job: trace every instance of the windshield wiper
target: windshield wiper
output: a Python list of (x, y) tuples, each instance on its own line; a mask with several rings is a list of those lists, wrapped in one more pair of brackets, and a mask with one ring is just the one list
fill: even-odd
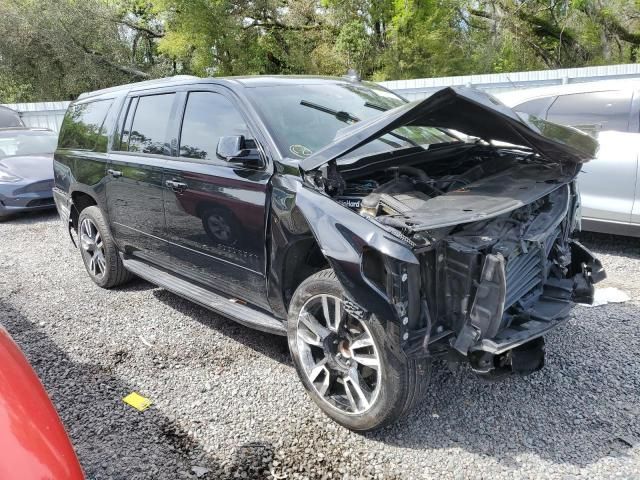
[[(349, 124), (359, 122), (360, 120), (359, 118), (347, 112), (335, 110), (327, 107), (304, 100), (300, 100), (300, 104), (307, 107), (312, 108), (325, 113), (329, 114), (333, 116), (340, 121), (344, 122)], [(402, 146), (394, 142), (380, 137), (378, 140), (395, 148), (399, 148)]]
[[(367, 101), (363, 106), (385, 112), (391, 109), (390, 107), (387, 107)], [(444, 144), (460, 142), (462, 141), (454, 135), (449, 132), (448, 129), (437, 127), (430, 127), (436, 129), (444, 133), (448, 136), (453, 138), (455, 142), (439, 142)], [(418, 145), (407, 138), (406, 140), (414, 145)], [(399, 139), (402, 135), (397, 134)]]
[(355, 123), (361, 120), (347, 112), (335, 110), (330, 108), (304, 100), (300, 100), (300, 104), (307, 107), (312, 108), (325, 113), (329, 114), (333, 116), (340, 121), (347, 123), (351, 122)]
[(375, 104), (368, 101), (366, 102), (365, 102), (364, 106), (370, 108), (385, 112), (389, 110), (390, 109), (381, 105)]
[[(359, 118), (345, 111), (340, 111), (304, 100), (300, 100), (300, 104), (334, 116), (337, 119), (346, 123), (355, 123), (361, 120)], [(415, 147), (421, 146), (413, 140), (395, 132), (388, 132), (389, 135), (408, 143)], [(385, 139), (381, 137), (377, 137), (379, 141), (400, 149), (401, 145)], [(387, 110), (384, 107), (378, 106), (367, 101), (364, 105), (372, 108)]]

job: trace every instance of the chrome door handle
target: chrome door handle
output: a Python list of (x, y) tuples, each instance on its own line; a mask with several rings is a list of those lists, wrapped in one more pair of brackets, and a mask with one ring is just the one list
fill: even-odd
[(170, 188), (175, 192), (180, 193), (187, 189), (187, 184), (185, 183), (175, 181), (171, 180), (167, 180), (165, 183), (166, 186)]
[(107, 173), (110, 175), (115, 178), (121, 177), (122, 176), (122, 172), (117, 170), (109, 169), (108, 168)]

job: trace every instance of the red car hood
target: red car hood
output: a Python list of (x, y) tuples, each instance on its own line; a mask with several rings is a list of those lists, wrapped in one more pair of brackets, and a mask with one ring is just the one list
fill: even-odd
[(35, 373), (20, 350), (10, 337), (6, 330), (0, 326), (0, 480), (39, 480), (43, 479), (64, 480), (79, 480), (84, 478), (81, 468), (69, 439), (53, 405)]

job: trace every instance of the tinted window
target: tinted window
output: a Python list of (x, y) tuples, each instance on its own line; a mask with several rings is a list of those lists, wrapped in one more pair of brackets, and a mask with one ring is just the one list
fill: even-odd
[(112, 100), (103, 100), (93, 102), (73, 105), (68, 110), (62, 123), (58, 145), (62, 148), (68, 148), (90, 150), (106, 151), (107, 137), (107, 133), (104, 127), (104, 121), (110, 109), (113, 102)]
[(520, 104), (512, 108), (517, 112), (522, 112), (539, 117), (543, 119), (547, 109), (553, 98), (554, 97), (545, 97), (531, 100)]
[[(171, 155), (167, 131), (170, 121), (171, 110), (175, 94), (172, 93), (138, 97), (137, 101), (132, 101), (129, 108), (122, 140), (121, 149), (135, 152)], [(133, 114), (133, 122), (130, 121)]]
[(180, 144), (180, 156), (191, 158), (211, 160), (216, 159), (216, 150), (219, 139), (223, 136), (245, 136), (247, 149), (254, 146), (247, 126), (242, 117), (230, 100), (220, 94), (209, 92), (190, 92), (188, 98), (182, 126)]
[(592, 134), (604, 130), (628, 131), (628, 126), (631, 103), (631, 92), (617, 91), (607, 91), (605, 92), (594, 92), (559, 96), (549, 110), (547, 119), (553, 122), (578, 128)]

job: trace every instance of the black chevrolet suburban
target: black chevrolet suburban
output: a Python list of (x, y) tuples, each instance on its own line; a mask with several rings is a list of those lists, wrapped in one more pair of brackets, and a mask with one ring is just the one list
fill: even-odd
[(423, 100), (409, 103), (381, 86), (347, 78), (286, 77), (202, 78), (182, 76), (116, 87), (84, 94), (68, 107), (55, 156), (55, 202), (71, 239), (78, 244), (88, 275), (102, 288), (119, 286), (135, 275), (241, 323), (269, 333), (287, 335), (296, 371), (313, 400), (331, 418), (352, 430), (365, 431), (379, 428), (406, 414), (425, 391), (434, 357), (467, 363), (479, 376), (493, 378), (512, 373), (527, 374), (543, 367), (545, 333), (566, 321), (575, 302), (591, 303), (595, 283), (605, 276), (599, 261), (571, 236), (580, 224), (576, 174), (597, 151), (598, 143), (585, 133), (514, 112), (490, 96), (468, 88), (446, 88)]

